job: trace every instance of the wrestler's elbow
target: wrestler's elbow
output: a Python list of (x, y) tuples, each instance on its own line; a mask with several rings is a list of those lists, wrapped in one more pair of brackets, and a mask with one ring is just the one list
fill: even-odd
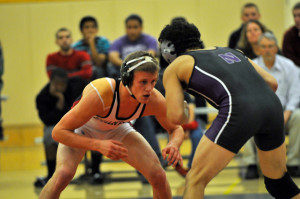
[(59, 127), (57, 125), (53, 128), (52, 133), (52, 137), (54, 141), (59, 142), (61, 141), (61, 137), (59, 129)]
[(176, 125), (180, 125), (184, 123), (185, 119), (184, 121), (184, 114), (183, 110), (182, 112), (173, 110), (172, 111), (168, 111), (167, 113), (167, 117), (170, 122)]

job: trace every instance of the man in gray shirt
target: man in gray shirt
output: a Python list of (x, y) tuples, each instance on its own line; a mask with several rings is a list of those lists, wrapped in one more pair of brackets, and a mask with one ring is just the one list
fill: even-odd
[[(278, 83), (278, 88), (276, 93), (280, 100), (284, 111), (284, 120), (285, 130), (289, 135), (289, 141), (287, 155), (287, 167), (291, 176), (296, 177), (300, 177), (300, 167), (299, 169), (300, 161), (300, 111), (299, 107), (300, 97), (300, 89), (299, 70), (291, 60), (282, 56), (277, 54), (278, 48), (276, 37), (271, 32), (265, 32), (259, 39), (259, 43), (261, 51), (261, 56), (253, 60), (256, 63), (269, 73), (275, 77)], [(249, 179), (258, 178), (257, 166), (256, 169), (256, 176), (254, 170), (257, 164), (253, 139), (246, 143), (243, 157), (243, 161), (248, 165), (248, 170), (244, 178)]]

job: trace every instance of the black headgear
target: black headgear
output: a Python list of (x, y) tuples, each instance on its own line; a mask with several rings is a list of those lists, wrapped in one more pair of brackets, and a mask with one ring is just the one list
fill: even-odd
[[(120, 69), (122, 84), (123, 82), (124, 86), (129, 86), (133, 79), (133, 70), (140, 66), (141, 65), (148, 62), (153, 62), (153, 58), (149, 56), (141, 56), (143, 57), (136, 58), (127, 62), (123, 62)], [(131, 64), (138, 61), (141, 61), (134, 65)]]

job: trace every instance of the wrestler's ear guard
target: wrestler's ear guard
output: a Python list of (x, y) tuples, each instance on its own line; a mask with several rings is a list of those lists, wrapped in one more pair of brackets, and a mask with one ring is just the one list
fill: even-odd
[(123, 85), (128, 86), (130, 82), (133, 78), (132, 75), (133, 77), (132, 73), (128, 72), (129, 67), (130, 66), (125, 63), (127, 62), (123, 62), (121, 66), (121, 71), (120, 69), (121, 76), (121, 80), (123, 83)]
[(169, 64), (177, 58), (177, 55), (175, 49), (175, 45), (170, 41), (162, 41), (160, 45), (160, 51), (161, 55), (168, 64), (169, 62)]

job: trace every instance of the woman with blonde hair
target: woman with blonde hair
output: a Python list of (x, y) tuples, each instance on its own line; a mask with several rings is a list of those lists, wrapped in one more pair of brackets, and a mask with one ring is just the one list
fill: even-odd
[(239, 41), (236, 48), (242, 50), (246, 56), (252, 59), (256, 58), (260, 53), (259, 52), (258, 37), (259, 39), (260, 35), (268, 30), (263, 24), (256, 20), (249, 20), (245, 25), (242, 31), (240, 40)]

